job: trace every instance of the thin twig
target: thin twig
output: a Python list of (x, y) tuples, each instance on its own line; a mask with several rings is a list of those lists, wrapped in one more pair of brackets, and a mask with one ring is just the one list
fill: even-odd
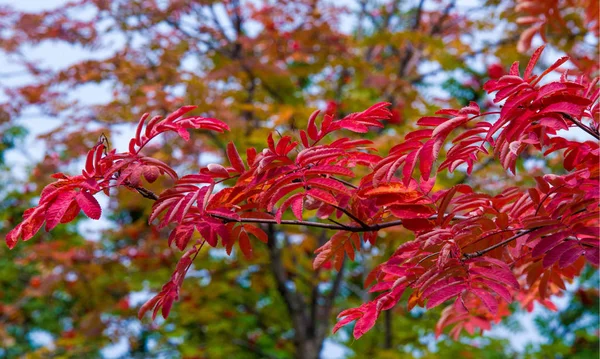
[(333, 205), (333, 207), (341, 211), (354, 221), (359, 224), (362, 228), (369, 228), (369, 225), (368, 225), (363, 221), (359, 218), (357, 217), (349, 211), (344, 208), (337, 206)]
[(516, 239), (534, 231), (540, 228), (539, 226), (534, 228), (522, 231), (511, 237), (503, 241), (493, 245), (485, 249), (471, 253), (467, 253), (463, 255), (463, 260), (465, 260), (481, 256), (493, 250), (503, 246), (511, 242)]
[(344, 180), (340, 179), (336, 177), (330, 176), (330, 178), (343, 184), (354, 189), (358, 189), (358, 187), (351, 183)]
[[(228, 222), (253, 223), (293, 225), (313, 227), (353, 232), (372, 232), (387, 228), (403, 225), (403, 220), (398, 220), (381, 223), (377, 223), (369, 225), (361, 221), (353, 215), (351, 218), (361, 225), (359, 226), (354, 226), (339, 224), (335, 224), (298, 220), (282, 220), (278, 223), (276, 219), (253, 218), (240, 218), (238, 221), (215, 213), (209, 215), (214, 218)], [(142, 187), (130, 186), (130, 188), (134, 189), (144, 197), (156, 201), (159, 197), (153, 192)], [(452, 220), (462, 220), (467, 219), (470, 217), (462, 216), (454, 216)], [(438, 218), (437, 214), (426, 218), (431, 220)]]
[(589, 134), (597, 140), (600, 140), (600, 135), (592, 130), (588, 127), (586, 126), (578, 120), (571, 116), (565, 113), (561, 113), (563, 116), (572, 122), (577, 126)]

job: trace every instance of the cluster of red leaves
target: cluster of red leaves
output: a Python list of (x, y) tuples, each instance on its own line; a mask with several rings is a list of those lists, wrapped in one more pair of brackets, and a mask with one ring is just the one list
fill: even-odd
[[(370, 141), (341, 138), (324, 145), (327, 134), (345, 129), (363, 134), (392, 116), (385, 102), (337, 120), (331, 112), (317, 125), (318, 111), (309, 118), (307, 129), (299, 131), (299, 142), (288, 136), (268, 137), (265, 150), (247, 149), (245, 162), (232, 142), (226, 148), (230, 167), (212, 163), (195, 174), (180, 177), (164, 163), (139, 154), (149, 139), (167, 131), (175, 131), (186, 139), (188, 127), (223, 131), (228, 127), (217, 120), (199, 117), (179, 118), (194, 107), (184, 107), (166, 118), (142, 119), (127, 153), (105, 152), (102, 142), (90, 151), (83, 176), (71, 177), (57, 174), (58, 181), (45, 188), (38, 206), (25, 212), (24, 221), (8, 234), (7, 241), (11, 248), (21, 236), (29, 240), (46, 220), (48, 231), (58, 223), (71, 221), (81, 209), (93, 219), (101, 214), (93, 194), (114, 186), (125, 186), (155, 200), (150, 220), (162, 228), (171, 226), (169, 241), (185, 252), (170, 281), (139, 312), (140, 317), (151, 310), (166, 317), (178, 295), (185, 276), (200, 248), (206, 243), (215, 248), (220, 243), (230, 254), (236, 242), (244, 256), (252, 256), (251, 236), (265, 243), (269, 239), (260, 225), (275, 224), (310, 226), (336, 230), (328, 242), (316, 250), (315, 269), (331, 262), (339, 270), (346, 255), (352, 260), (364, 241), (376, 245), (378, 231), (400, 224), (415, 233), (415, 239), (400, 246), (388, 260), (375, 268), (366, 281), (372, 292), (382, 292), (378, 297), (356, 308), (343, 311), (334, 331), (356, 319), (353, 335), (358, 338), (371, 328), (382, 311), (394, 307), (405, 291), (410, 290), (409, 309), (417, 305), (431, 308), (453, 299), (454, 303), (445, 309), (437, 328), (438, 335), (445, 327), (453, 325), (452, 334), (457, 337), (461, 330), (485, 329), (508, 313), (508, 304), (516, 299), (529, 309), (535, 300), (550, 307), (549, 296), (565, 288), (565, 283), (578, 275), (586, 262), (598, 267), (599, 150), (597, 141), (577, 142), (562, 138), (558, 132), (576, 126), (598, 139), (599, 118), (597, 80), (563, 77), (541, 86), (540, 79), (566, 61), (563, 57), (538, 77), (532, 73), (543, 48), (534, 53), (522, 76), (516, 62), (507, 74), (486, 84), (487, 93), (496, 92), (495, 102), (504, 101), (501, 111), (482, 113), (475, 103), (459, 110), (449, 109), (438, 111), (437, 116), (421, 118), (417, 123), (425, 128), (410, 133), (384, 157), (374, 154)], [(536, 188), (508, 188), (496, 196), (477, 192), (465, 184), (434, 192), (435, 173), (465, 165), (468, 174), (481, 157), (494, 153), (504, 168), (514, 173), (519, 155), (529, 146), (545, 155), (563, 149), (565, 174), (536, 177)], [(140, 176), (151, 182), (162, 172), (176, 179), (175, 185), (157, 196), (141, 187)], [(443, 148), (448, 148), (441, 164), (436, 163)], [(352, 182), (357, 167), (364, 176)], [(283, 219), (289, 210), (296, 219)], [(413, 175), (418, 167), (419, 179)], [(192, 242), (196, 231), (200, 236)]]
[(227, 125), (216, 119), (200, 117), (180, 118), (184, 114), (194, 109), (194, 106), (186, 106), (165, 118), (155, 117), (148, 122), (142, 134), (142, 128), (148, 116), (146, 115), (141, 119), (136, 132), (136, 137), (131, 140), (128, 152), (118, 153), (114, 150), (108, 152), (103, 140), (88, 152), (86, 163), (81, 175), (71, 177), (61, 173), (52, 175), (58, 180), (43, 189), (37, 206), (26, 211), (23, 216), (23, 221), (7, 234), (6, 239), (9, 248), (13, 248), (20, 238), (25, 241), (33, 237), (45, 222), (45, 228), (48, 232), (60, 223), (67, 223), (75, 219), (81, 210), (90, 218), (99, 220), (101, 213), (100, 205), (93, 195), (101, 191), (108, 195), (110, 187), (125, 186), (136, 189), (142, 176), (149, 182), (154, 182), (160, 174), (167, 174), (174, 179), (178, 178), (177, 173), (166, 164), (156, 159), (140, 155), (139, 152), (151, 139), (164, 132), (174, 131), (187, 140), (189, 137), (188, 129), (209, 129), (221, 132), (228, 129)]

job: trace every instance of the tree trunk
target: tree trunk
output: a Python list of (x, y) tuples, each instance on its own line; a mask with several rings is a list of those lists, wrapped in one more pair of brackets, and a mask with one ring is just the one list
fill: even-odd
[(318, 338), (307, 338), (305, 339), (296, 341), (296, 353), (295, 357), (298, 359), (319, 359), (321, 350), (323, 345), (323, 339), (319, 340)]

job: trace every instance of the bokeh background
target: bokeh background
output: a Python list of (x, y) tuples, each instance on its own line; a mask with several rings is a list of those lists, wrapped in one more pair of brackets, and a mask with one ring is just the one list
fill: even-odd
[[(416, 119), (444, 107), (457, 107), (475, 100), (484, 110), (492, 105), (482, 89), (485, 81), (503, 75), (513, 61), (525, 62), (535, 47), (548, 43), (540, 67), (567, 53), (572, 70), (598, 71), (598, 1), (448, 0), (405, 1), (351, 0), (338, 1), (84, 0), (0, 0), (0, 235), (17, 225), (24, 210), (36, 203), (38, 193), (54, 172), (79, 173), (83, 155), (105, 134), (113, 148), (125, 149), (143, 112), (164, 115), (187, 103), (199, 106), (196, 112), (226, 121), (233, 131), (217, 136), (196, 132), (188, 142), (167, 135), (146, 151), (184, 173), (196, 172), (200, 165), (222, 161), (226, 142), (234, 141), (241, 153), (251, 146), (262, 147), (269, 132), (294, 133), (315, 108), (341, 117), (381, 101), (391, 102), (394, 116), (381, 131), (364, 135), (385, 152), (415, 127)], [(169, 320), (136, 319), (139, 306), (166, 282), (181, 253), (167, 246), (166, 233), (146, 224), (152, 203), (125, 189), (99, 199), (105, 208), (101, 221), (80, 218), (49, 233), (42, 233), (12, 250), (0, 245), (0, 358), (306, 358), (304, 348), (317, 348), (318, 358), (598, 358), (598, 273), (590, 268), (555, 301), (555, 312), (537, 305), (521, 309), (488, 332), (463, 335), (458, 342), (432, 333), (440, 311), (395, 307), (362, 339), (354, 341), (346, 328), (331, 336), (335, 315), (370, 298), (362, 283), (371, 269), (411, 236), (400, 228), (384, 232), (377, 248), (365, 248), (355, 262), (345, 261), (342, 270), (312, 270), (313, 251), (332, 234), (308, 228), (278, 229), (274, 243), (254, 246), (254, 258), (247, 260), (236, 251), (228, 257), (222, 249), (205, 250), (196, 260)], [(435, 185), (441, 188), (464, 182), (493, 194), (507, 184), (528, 185), (526, 177), (508, 175), (492, 161), (475, 169), (473, 176), (443, 174)], [(540, 174), (558, 171), (556, 162), (533, 153), (521, 159), (517, 173)], [(319, 313), (300, 324), (296, 319), (303, 314), (285, 304), (284, 290), (300, 298), (307, 313)], [(157, 192), (171, 184), (165, 179), (150, 186)]]

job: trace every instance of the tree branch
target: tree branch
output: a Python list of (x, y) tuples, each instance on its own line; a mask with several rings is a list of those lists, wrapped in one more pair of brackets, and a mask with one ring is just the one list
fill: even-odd
[(477, 251), (472, 253), (467, 253), (462, 256), (463, 260), (467, 260), (473, 258), (481, 256), (493, 250), (503, 246), (511, 242), (516, 239), (534, 231), (541, 227), (535, 227), (535, 228), (524, 230), (505, 240), (482, 250)]
[(582, 129), (584, 131), (589, 134), (597, 140), (600, 140), (600, 134), (595, 132), (587, 126), (586, 126), (578, 120), (571, 116), (565, 113), (561, 113), (565, 118), (572, 122), (578, 127)]
[[(236, 220), (217, 214), (210, 214), (211, 217), (222, 220), (225, 222), (256, 223), (269, 224), (292, 225), (311, 227), (353, 232), (374, 232), (383, 229), (403, 225), (403, 220), (397, 220), (381, 223), (377, 223), (369, 225), (357, 219), (358, 224), (362, 222), (361, 226), (356, 226), (308, 221), (298, 220), (282, 220), (278, 223), (275, 219), (253, 218), (243, 218)], [(128, 187), (134, 189), (144, 197), (156, 201), (159, 197), (153, 192), (142, 187), (128, 185)], [(452, 220), (462, 220), (467, 219), (470, 217), (462, 216), (454, 216)], [(426, 218), (432, 220), (438, 218), (438, 215), (433, 215)]]

